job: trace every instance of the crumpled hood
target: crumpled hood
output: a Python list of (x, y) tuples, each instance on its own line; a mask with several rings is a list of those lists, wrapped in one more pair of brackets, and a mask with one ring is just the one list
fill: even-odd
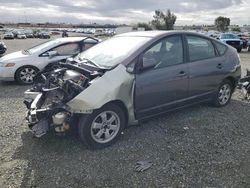
[(0, 57), (0, 62), (12, 62), (16, 60), (20, 60), (20, 58), (22, 59), (27, 57), (30, 55), (26, 55), (21, 52), (23, 51), (16, 51), (18, 52), (11, 53), (6, 55), (1, 58)]

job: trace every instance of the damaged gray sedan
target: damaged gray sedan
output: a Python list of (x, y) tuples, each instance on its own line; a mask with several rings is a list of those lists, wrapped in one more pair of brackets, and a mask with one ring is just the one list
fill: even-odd
[(82, 141), (92, 148), (102, 148), (110, 145), (118, 140), (124, 128), (128, 125), (135, 124), (144, 119), (163, 113), (199, 103), (211, 101), (214, 105), (219, 107), (227, 105), (241, 75), (241, 70), (239, 57), (235, 49), (216, 40), (194, 33), (173, 31), (169, 32), (161, 31), (151, 31), (122, 34), (105, 41), (80, 54), (73, 59), (69, 59), (66, 63), (61, 63), (59, 68), (50, 72), (43, 72), (37, 75), (36, 82), (33, 87), (25, 92), (25, 103), (28, 109), (26, 117), (30, 127), (36, 137), (40, 137), (52, 129), (60, 133), (66, 132), (70, 129), (76, 128)]

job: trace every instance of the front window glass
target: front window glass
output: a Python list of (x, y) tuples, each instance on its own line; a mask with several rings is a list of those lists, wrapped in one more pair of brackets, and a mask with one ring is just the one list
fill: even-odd
[(86, 50), (94, 46), (95, 45), (97, 44), (94, 43), (84, 43), (84, 50)]
[(27, 51), (31, 54), (38, 52), (42, 52), (40, 51), (46, 48), (54, 45), (60, 42), (56, 41), (57, 40), (51, 40), (46, 42), (45, 42), (41, 44), (35, 46), (27, 50), (25, 51)]
[(101, 67), (107, 68), (111, 68), (115, 66), (127, 58), (134, 52), (151, 39), (152, 38), (144, 37), (129, 37), (123, 36), (125, 37), (115, 37), (100, 43), (94, 46), (86, 51), (82, 52), (78, 57), (80, 59), (87, 59), (97, 65)]
[(183, 63), (183, 48), (181, 36), (172, 36), (162, 40), (155, 45), (143, 54), (143, 66), (148, 66), (147, 63), (151, 63), (154, 62), (155, 66), (153, 67), (158, 68), (166, 67)]
[(79, 48), (79, 44), (77, 43), (70, 43), (62, 45), (61, 45), (57, 47), (56, 47), (49, 51), (56, 51), (58, 56), (62, 55), (60, 56), (67, 55), (74, 55), (78, 53), (79, 53), (80, 49)]

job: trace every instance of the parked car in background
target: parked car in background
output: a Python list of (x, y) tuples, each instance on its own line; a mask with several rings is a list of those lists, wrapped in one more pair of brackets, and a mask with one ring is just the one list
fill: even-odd
[(242, 52), (241, 51), (243, 47), (243, 43), (237, 35), (230, 33), (221, 33), (218, 38), (221, 41), (231, 46), (232, 46), (237, 49), (238, 52)]
[(33, 38), (34, 37), (32, 29), (26, 29), (25, 31), (24, 29), (24, 34), (25, 34), (27, 38)]
[(7, 48), (4, 42), (0, 42), (0, 55), (2, 55), (6, 52)]
[(249, 34), (238, 34), (237, 36), (241, 39), (243, 43), (242, 47), (245, 49), (247, 49), (248, 53), (250, 50), (250, 38)]
[(27, 38), (25, 34), (22, 32), (17, 32), (17, 39), (26, 39)]
[(173, 31), (151, 31), (149, 32), (135, 32), (119, 35), (104, 41), (99, 44), (80, 54), (74, 59), (74, 63), (65, 63), (61, 69), (46, 73), (41, 76), (43, 80), (37, 84), (25, 93), (25, 103), (28, 109), (26, 117), (35, 136), (40, 137), (52, 129), (60, 133), (64, 133), (71, 127), (76, 128), (82, 141), (92, 148), (102, 148), (110, 145), (119, 139), (125, 127), (156, 115), (175, 110), (192, 105), (205, 102), (212, 102), (215, 106), (220, 107), (227, 105), (230, 101), (233, 92), (241, 75), (240, 59), (235, 49), (217, 40), (197, 33)]
[(37, 38), (46, 39), (50, 39), (50, 36), (48, 32), (46, 32), (42, 31), (44, 32), (40, 32), (37, 34)]
[(0, 60), (0, 80), (15, 80), (22, 84), (31, 84), (33, 81), (33, 79), (38, 71), (43, 69), (47, 64), (54, 62), (63, 61), (67, 58), (73, 56), (98, 43), (99, 41), (93, 38), (79, 37), (70, 37), (66, 38), (60, 38), (48, 41), (28, 49), (16, 52), (3, 56)]
[(6, 32), (5, 34), (4, 32), (3, 38), (6, 39), (14, 39), (14, 34), (11, 32)]

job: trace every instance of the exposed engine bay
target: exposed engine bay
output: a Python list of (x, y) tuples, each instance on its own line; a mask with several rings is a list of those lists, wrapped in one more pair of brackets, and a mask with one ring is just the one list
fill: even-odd
[(86, 68), (85, 64), (76, 62), (72, 63), (65, 63), (60, 63), (60, 67), (58, 69), (47, 71), (43, 71), (39, 72), (35, 79), (34, 84), (31, 89), (28, 90), (24, 93), (25, 97), (24, 103), (28, 109), (26, 116), (29, 126), (32, 131), (36, 137), (40, 137), (47, 133), (49, 129), (54, 128), (57, 133), (62, 133), (70, 129), (70, 126), (73, 120), (74, 116), (69, 110), (67, 104), (69, 101), (75, 97), (84, 90), (91, 85), (90, 80), (97, 79), (103, 75), (107, 70), (102, 68), (94, 67)]

